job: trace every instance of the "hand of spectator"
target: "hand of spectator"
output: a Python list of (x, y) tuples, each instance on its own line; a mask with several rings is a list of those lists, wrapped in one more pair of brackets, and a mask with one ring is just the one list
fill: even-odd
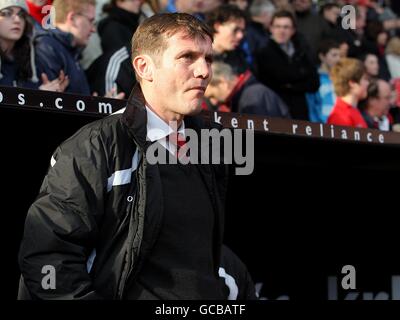
[[(109, 98), (121, 100), (125, 98), (125, 93), (123, 92), (121, 92), (117, 94), (117, 90), (118, 89), (114, 88), (112, 89), (104, 95), (105, 98)], [(93, 92), (93, 96), (98, 96), (98, 94), (97, 92)]]
[(64, 92), (67, 87), (68, 87), (69, 83), (69, 79), (62, 70), (61, 70), (58, 78), (55, 79), (51, 81), (48, 78), (47, 74), (43, 73), (41, 74), (42, 84), (39, 88), (41, 90), (51, 91), (58, 92)]

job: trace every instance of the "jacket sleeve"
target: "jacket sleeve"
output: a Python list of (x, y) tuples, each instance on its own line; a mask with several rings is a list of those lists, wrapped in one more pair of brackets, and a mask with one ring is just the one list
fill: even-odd
[(68, 76), (68, 70), (65, 70), (66, 64), (62, 56), (56, 52), (58, 50), (45, 39), (40, 39), (35, 41), (35, 54), (38, 73), (39, 77), (41, 73), (46, 73), (50, 81), (54, 80), (54, 79), (58, 78), (60, 71), (63, 70)]
[(324, 122), (321, 115), (322, 107), (322, 100), (319, 91), (318, 92), (312, 93), (306, 93), (306, 97), (309, 113), (309, 115), (310, 121), (315, 122)]
[(39, 195), (29, 209), (26, 219), (24, 232), (19, 254), (19, 262), (25, 289), (33, 299), (99, 299), (103, 298), (93, 289), (91, 277), (87, 270), (86, 264), (89, 256), (95, 246), (104, 209), (103, 204), (107, 178), (106, 160), (99, 134), (93, 130), (82, 130), (62, 144), (56, 151), (51, 160), (51, 165), (41, 187)]

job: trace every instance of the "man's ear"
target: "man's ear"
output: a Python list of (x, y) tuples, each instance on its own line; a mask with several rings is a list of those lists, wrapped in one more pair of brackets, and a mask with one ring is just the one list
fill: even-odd
[(75, 23), (75, 19), (77, 15), (77, 14), (73, 12), (69, 12), (67, 15), (65, 22), (65, 24), (71, 26), (75, 26), (76, 22)]
[(136, 73), (141, 79), (146, 80), (150, 82), (154, 81), (153, 80), (154, 67), (155, 67), (153, 62), (150, 56), (146, 55), (139, 55), (134, 58), (133, 62), (133, 67)]
[(217, 23), (214, 23), (213, 27), (215, 31), (215, 33), (218, 33), (221, 26), (221, 23), (219, 22), (215, 22)]
[(352, 80), (350, 80), (349, 83), (349, 87), (351, 91), (359, 85), (360, 84)]

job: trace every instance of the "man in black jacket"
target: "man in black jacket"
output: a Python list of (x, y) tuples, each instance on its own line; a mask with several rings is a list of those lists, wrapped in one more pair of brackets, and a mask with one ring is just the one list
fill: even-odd
[[(164, 14), (151, 17), (139, 27), (133, 38), (132, 59), (139, 85), (135, 87), (124, 111), (88, 125), (62, 144), (54, 153), (38, 197), (29, 209), (19, 256), (21, 275), (19, 298), (51, 299), (226, 299), (218, 274), (220, 263), (224, 219), (223, 212), (225, 181), (224, 166), (187, 164), (150, 164), (147, 152), (152, 144), (158, 144), (169, 151), (170, 157), (176, 156), (178, 145), (171, 137), (184, 134), (187, 127), (198, 132), (207, 125), (198, 118), (190, 117), (200, 111), (205, 90), (211, 77), (212, 33), (204, 23), (187, 14)], [(171, 122), (175, 122), (176, 128), (171, 127)]]
[(263, 115), (273, 117), (290, 118), (288, 108), (279, 96), (267, 87), (259, 82), (249, 71), (241, 75), (236, 75), (230, 66), (222, 62), (214, 62), (212, 67), (213, 73), (213, 78), (208, 87), (205, 95), (210, 99), (216, 100), (220, 103), (224, 104), (233, 112)]
[(257, 76), (260, 81), (279, 95), (289, 108), (291, 116), (295, 119), (304, 120), (309, 120), (308, 110), (305, 93), (318, 91), (319, 85), (319, 77), (316, 68), (313, 64), (308, 46), (303, 38), (296, 34), (296, 24), (295, 19), (292, 13), (288, 11), (278, 11), (273, 15), (271, 23), (271, 38), (266, 47), (260, 50), (256, 55), (256, 64)]

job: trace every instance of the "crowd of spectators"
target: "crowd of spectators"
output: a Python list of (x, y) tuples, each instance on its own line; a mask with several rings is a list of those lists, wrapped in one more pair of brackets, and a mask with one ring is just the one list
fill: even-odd
[(400, 115), (400, 1), (370, 0), (324, 1), (302, 0), (48, 0), (0, 0), (0, 86), (16, 86), (86, 95), (98, 95), (120, 99), (127, 98), (136, 82), (131, 62), (131, 41), (133, 33), (144, 19), (159, 12), (187, 12), (207, 22), (214, 35), (213, 78), (206, 93), (203, 109), (257, 114), (341, 125), (399, 131)]

